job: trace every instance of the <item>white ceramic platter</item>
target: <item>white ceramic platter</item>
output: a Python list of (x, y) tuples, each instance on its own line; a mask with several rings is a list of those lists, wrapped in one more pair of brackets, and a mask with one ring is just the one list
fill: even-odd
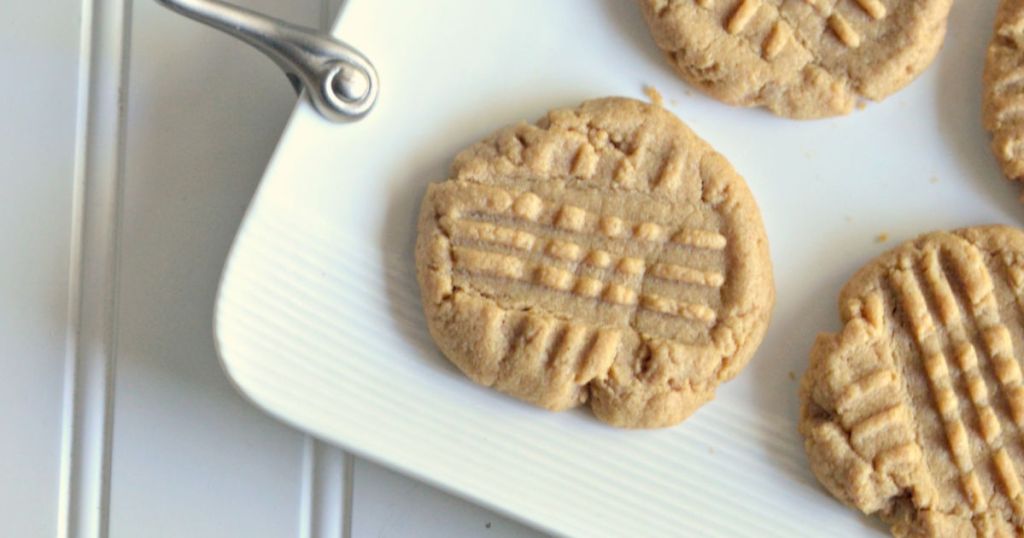
[[(782, 120), (762, 111), (726, 107), (702, 96), (676, 79), (650, 39), (637, 6), (626, 0), (520, 0), (513, 2), (457, 0), (352, 0), (334, 32), (362, 50), (378, 67), (383, 85), (377, 108), (363, 121), (342, 126), (325, 122), (304, 103), (297, 108), (240, 231), (225, 273), (217, 308), (217, 335), (225, 367), (242, 392), (272, 414), (345, 448), (556, 533), (584, 536), (721, 536), (876, 535), (884, 528), (842, 506), (825, 493), (808, 470), (797, 429), (797, 382), (816, 332), (839, 329), (835, 304), (838, 287), (861, 265), (881, 251), (925, 231), (994, 222), (1021, 223), (1015, 187), (1002, 180), (980, 125), (981, 72), (996, 1), (960, 2), (955, 6), (945, 47), (932, 67), (906, 90), (844, 118), (812, 122)], [(427, 182), (442, 179), (455, 152), (506, 124), (540, 117), (546, 110), (605, 95), (640, 96), (648, 83), (662, 92), (667, 106), (724, 155), (747, 180), (764, 213), (777, 279), (778, 300), (768, 337), (747, 369), (682, 426), (659, 431), (622, 431), (601, 424), (587, 412), (546, 413), (469, 382), (434, 349), (422, 319), (412, 260), (417, 208)]]

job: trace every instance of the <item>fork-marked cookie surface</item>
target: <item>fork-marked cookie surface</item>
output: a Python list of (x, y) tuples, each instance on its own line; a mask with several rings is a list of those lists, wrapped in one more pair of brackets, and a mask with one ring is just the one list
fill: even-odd
[(767, 242), (758, 210), (745, 184), (728, 163), (666, 110), (629, 99), (612, 98), (587, 102), (577, 108), (552, 111), (536, 125), (518, 123), (463, 151), (455, 160), (450, 179), (430, 185), (422, 205), (416, 254), (418, 274), (431, 333), (445, 355), (473, 380), (546, 408), (560, 410), (589, 402), (595, 414), (606, 422), (623, 427), (656, 427), (676, 424), (713, 396), (717, 384), (734, 376), (749, 359), (766, 329), (774, 296)]

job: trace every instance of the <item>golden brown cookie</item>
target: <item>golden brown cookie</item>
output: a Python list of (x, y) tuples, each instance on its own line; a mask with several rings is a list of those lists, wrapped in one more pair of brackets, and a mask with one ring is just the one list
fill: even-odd
[(993, 136), (991, 147), (1007, 177), (1014, 180), (1024, 180), (1024, 0), (1002, 0), (997, 13), (993, 38), (988, 48), (984, 76), (984, 90), (983, 119), (985, 127)]
[(735, 376), (748, 361), (765, 333), (774, 297), (768, 246), (758, 209), (745, 183), (725, 160), (665, 109), (629, 99), (611, 98), (587, 102), (576, 108), (551, 111), (535, 125), (523, 123), (508, 127), (457, 155), (448, 180), (430, 185), (422, 204), (416, 253), (418, 276), (430, 331), (442, 352), (473, 380), (548, 409), (562, 410), (588, 402), (599, 419), (621, 427), (661, 427), (678, 423), (712, 397), (718, 384)]
[(834, 496), (864, 512), (877, 514), (891, 525), (895, 536), (1020, 536), (1024, 529), (1024, 443), (1024, 387), (1020, 363), (1024, 353), (1024, 232), (1000, 225), (928, 234), (889, 251), (862, 268), (842, 290), (839, 310), (845, 326), (839, 334), (820, 335), (812, 351), (810, 366), (801, 383), (802, 410), (800, 428), (814, 473)]
[(905, 86), (930, 64), (945, 37), (946, 20), (953, 0), (639, 0), (656, 42), (683, 78), (722, 102), (740, 106), (764, 106), (779, 115), (794, 118), (816, 118), (850, 113), (859, 96), (878, 101)]

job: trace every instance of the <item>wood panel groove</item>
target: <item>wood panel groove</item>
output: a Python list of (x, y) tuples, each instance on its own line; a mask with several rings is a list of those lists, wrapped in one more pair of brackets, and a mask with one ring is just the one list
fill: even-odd
[(84, 0), (82, 6), (73, 196), (72, 239), (69, 273), (68, 323), (64, 378), (60, 484), (58, 507), (58, 535), (67, 538), (98, 538), (106, 536), (109, 522), (110, 451), (116, 335), (120, 209), (123, 178), (125, 106), (131, 21), (130, 3), (123, 0), (98, 1)]
[(303, 483), (299, 533), (300, 538), (338, 538), (349, 537), (351, 533), (352, 481), (353, 457), (339, 449), (307, 435), (304, 440), (303, 455)]

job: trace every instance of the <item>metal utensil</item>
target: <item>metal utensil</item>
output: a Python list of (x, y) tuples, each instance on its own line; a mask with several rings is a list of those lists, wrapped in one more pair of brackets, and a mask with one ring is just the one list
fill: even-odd
[(257, 48), (280, 66), (297, 92), (304, 88), (314, 106), (322, 116), (332, 121), (352, 121), (365, 116), (375, 104), (379, 90), (379, 79), (373, 64), (359, 51), (325, 33), (293, 24), (218, 0), (156, 0), (161, 4), (179, 13), (229, 34)]

